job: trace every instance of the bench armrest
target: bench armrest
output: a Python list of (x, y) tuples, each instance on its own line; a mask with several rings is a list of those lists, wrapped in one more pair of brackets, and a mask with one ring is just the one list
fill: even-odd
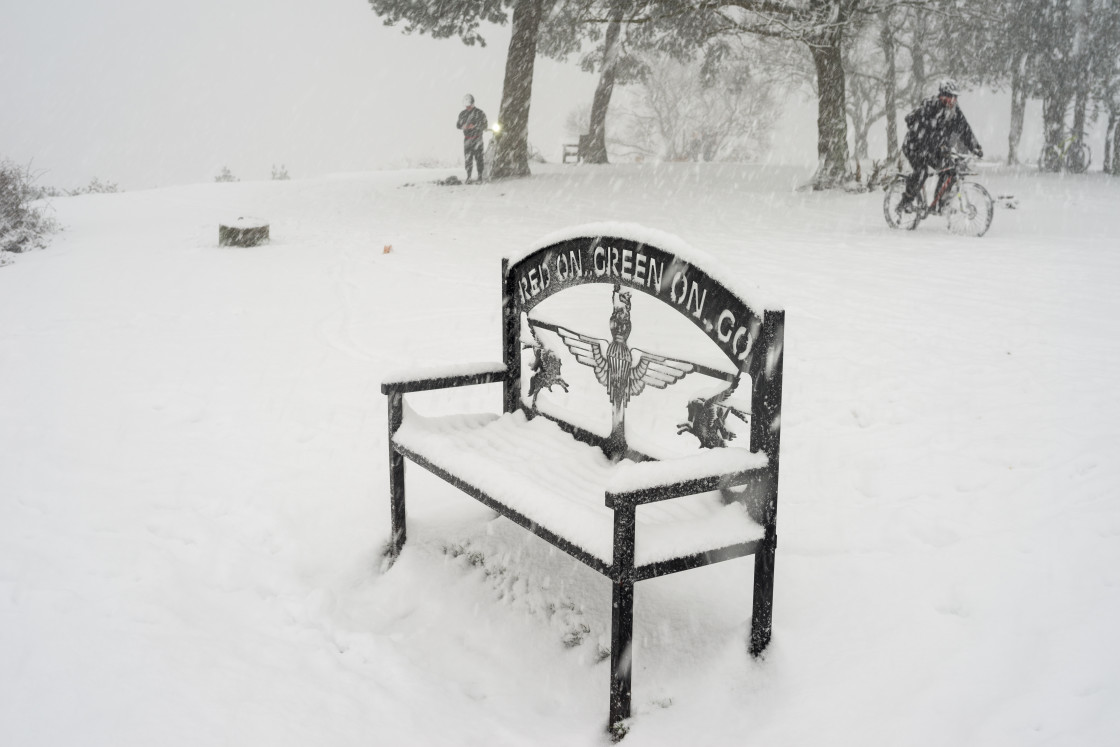
[(621, 465), (607, 487), (605, 500), (606, 506), (613, 509), (616, 504), (640, 505), (746, 483), (754, 476), (767, 470), (768, 460), (764, 453), (755, 453), (739, 448), (725, 448), (702, 452), (694, 456), (677, 459)]
[(448, 367), (409, 370), (396, 372), (385, 377), (381, 384), (381, 392), (386, 395), (481, 384), (504, 382), (509, 378), (509, 372), (504, 362), (481, 362)]

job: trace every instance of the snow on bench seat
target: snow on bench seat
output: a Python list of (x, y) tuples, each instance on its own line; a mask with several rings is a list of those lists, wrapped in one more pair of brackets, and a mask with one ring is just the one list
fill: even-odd
[[(403, 424), (394, 436), (395, 442), (610, 565), (612, 561), (614, 512), (604, 504), (607, 489), (619, 492), (641, 485), (644, 466), (652, 476), (673, 479), (674, 462), (611, 463), (600, 449), (578, 441), (553, 422), (540, 416), (529, 421), (521, 410), (503, 415), (485, 414), (424, 417), (406, 408)], [(709, 551), (764, 538), (764, 531), (739, 503), (724, 504), (717, 491), (638, 506), (635, 565), (639, 566)], [(725, 449), (739, 454), (721, 455), (718, 466), (726, 466), (730, 456), (741, 470), (766, 466), (766, 456), (741, 449)], [(697, 456), (680, 461), (697, 463)]]

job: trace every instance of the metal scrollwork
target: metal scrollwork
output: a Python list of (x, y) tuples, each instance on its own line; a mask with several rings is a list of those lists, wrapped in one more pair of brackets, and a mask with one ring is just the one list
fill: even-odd
[(522, 346), (534, 351), (534, 359), (529, 365), (529, 369), (533, 372), (530, 378), (529, 395), (532, 399), (532, 407), (535, 412), (537, 405), (537, 399), (541, 391), (546, 390), (551, 391), (554, 386), (560, 386), (565, 393), (569, 391), (567, 382), (561, 376), (562, 363), (557, 354), (545, 346), (536, 336), (534, 331), (534, 344)]
[(687, 407), (687, 421), (678, 425), (678, 435), (687, 432), (696, 437), (703, 448), (718, 448), (726, 446), (737, 435), (728, 429), (726, 422), (729, 414), (734, 414), (746, 422), (748, 415), (741, 410), (724, 403), (735, 388), (734, 384), (725, 390), (708, 399), (698, 398), (690, 401)]

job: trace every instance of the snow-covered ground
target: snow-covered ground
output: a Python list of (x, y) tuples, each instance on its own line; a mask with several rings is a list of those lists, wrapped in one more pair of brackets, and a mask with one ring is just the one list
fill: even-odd
[[(1015, 194), (1019, 209), (999, 209), (984, 239), (957, 238), (932, 220), (913, 233), (889, 231), (881, 216), (880, 196), (794, 191), (809, 173), (793, 168), (676, 164), (615, 167), (540, 167), (530, 180), (466, 187), (435, 187), (440, 171), (358, 174), (302, 181), (214, 184), (55, 200), (61, 232), (50, 247), (0, 269), (0, 736), (4, 745), (563, 745), (603, 743), (608, 689), (609, 583), (421, 471), (410, 470), (410, 541), (398, 564), (385, 573), (378, 558), (388, 535), (385, 404), (379, 379), (396, 368), (498, 358), (500, 257), (568, 225), (598, 221), (638, 221), (708, 251), (787, 309), (783, 455), (773, 643), (761, 661), (748, 657), (751, 558), (638, 585), (632, 745), (1110, 745), (1120, 733), (1120, 405), (1112, 388), (1120, 378), (1120, 179), (986, 169), (979, 179), (993, 194)], [(250, 250), (217, 247), (217, 225), (240, 215), (270, 221), (272, 244)], [(496, 387), (418, 397), (431, 412), (499, 407)]]

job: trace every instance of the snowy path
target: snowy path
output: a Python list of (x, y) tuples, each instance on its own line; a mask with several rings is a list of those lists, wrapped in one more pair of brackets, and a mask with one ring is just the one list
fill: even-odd
[[(530, 181), (455, 188), (433, 186), (441, 172), (366, 174), (307, 181), (219, 184), (57, 200), (58, 217), (68, 228), (51, 246), (0, 270), (0, 730), (10, 745), (107, 744), (599, 744), (608, 672), (599, 649), (609, 637), (606, 582), (505, 524), (435, 480), (411, 471), (412, 540), (398, 566), (381, 575), (376, 555), (388, 532), (382, 375), (400, 367), (492, 358), (498, 354), (498, 258), (566, 225), (606, 220), (637, 222), (671, 232), (716, 256), (786, 305), (789, 321), (775, 638), (765, 662), (745, 655), (750, 559), (639, 586), (633, 746), (699, 743), (941, 745), (1109, 744), (1120, 729), (1120, 649), (1113, 632), (1120, 623), (1120, 406), (1110, 387), (1120, 376), (1119, 182), (1096, 175), (1065, 178), (993, 169), (979, 179), (994, 193), (1015, 193), (1021, 208), (997, 211), (991, 233), (980, 240), (957, 238), (932, 222), (913, 233), (890, 232), (880, 216), (880, 196), (794, 192), (803, 170), (670, 165), (601, 169), (546, 167)], [(252, 251), (216, 248), (217, 223), (242, 213), (269, 219), (274, 243)], [(418, 398), (430, 411), (498, 407), (493, 387)]]

